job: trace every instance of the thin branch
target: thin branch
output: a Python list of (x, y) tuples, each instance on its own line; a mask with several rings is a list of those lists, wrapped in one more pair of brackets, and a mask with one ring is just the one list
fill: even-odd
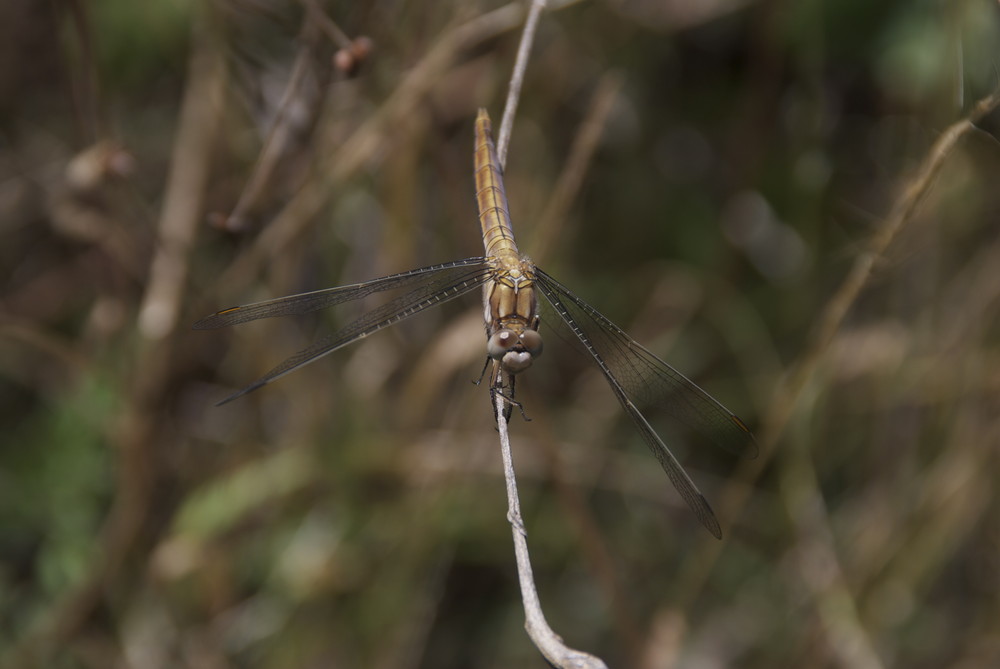
[(1000, 106), (1000, 89), (978, 102), (968, 116), (947, 128), (933, 145), (916, 176), (908, 183), (902, 195), (897, 201), (881, 229), (876, 232), (869, 244), (869, 248), (858, 256), (850, 272), (824, 310), (813, 342), (789, 378), (786, 397), (779, 396), (787, 408), (777, 407), (765, 434), (775, 440), (786, 424), (796, 401), (806, 383), (813, 375), (834, 336), (839, 329), (847, 313), (868, 281), (875, 265), (901, 230), (912, 218), (918, 206), (929, 192), (939, 171), (959, 140), (967, 133), (976, 129), (975, 123)]
[[(523, 605), (526, 617), (525, 628), (533, 642), (547, 660), (555, 667), (581, 669), (607, 667), (600, 658), (567, 647), (548, 625), (545, 619), (534, 582), (527, 545), (526, 533), (521, 515), (506, 420), (504, 416), (506, 398), (499, 392), (494, 394), (495, 412), (500, 440), (508, 502), (508, 519), (511, 525)], [(523, 31), (504, 109), (498, 141), (498, 157), (503, 168), (505, 163), (510, 134), (524, 76), (539, 17), (546, 4), (545, 0), (533, 0)]]
[[(281, 159), (287, 151), (295, 131), (295, 126), (302, 124), (288, 112), (294, 103), (303, 99), (309, 73), (314, 63), (318, 37), (317, 23), (307, 16), (300, 31), (301, 46), (293, 64), (286, 87), (276, 109), (275, 115), (252, 171), (232, 211), (224, 223), (228, 230), (243, 230), (247, 224), (247, 213), (258, 203), (272, 178)], [(315, 119), (323, 103), (325, 87), (320, 85), (320, 92), (307, 105), (310, 118)]]
[(529, 56), (534, 39), (540, 15), (546, 5), (546, 0), (532, 0), (532, 2), (522, 34), (510, 83), (498, 137), (497, 146), (498, 157), (502, 168), (506, 167), (506, 159), (513, 122), (518, 103)]
[(546, 413), (533, 414), (533, 424), (543, 435), (539, 441), (547, 463), (547, 477), (551, 480), (563, 511), (574, 529), (581, 546), (581, 553), (589, 564), (590, 570), (609, 605), (609, 611), (620, 644), (625, 652), (625, 666), (640, 667), (641, 649), (648, 644), (643, 632), (630, 607), (619, 573), (612, 550), (593, 513), (588, 505), (583, 491), (585, 487), (575, 476), (567, 474), (560, 441), (557, 437)]
[(584, 178), (622, 84), (621, 78), (616, 72), (604, 75), (595, 90), (589, 107), (577, 132), (562, 171), (538, 220), (544, 223), (533, 230), (534, 236), (529, 246), (534, 261), (540, 262), (557, 241), (563, 238), (562, 230), (566, 221), (566, 214), (582, 186)]
[(342, 181), (356, 172), (372, 157), (384, 149), (386, 130), (411, 111), (441, 78), (461, 52), (497, 35), (516, 27), (520, 21), (522, 9), (519, 3), (513, 2), (444, 32), (435, 41), (435, 45), (407, 75), (385, 102), (346, 139), (317, 138), (320, 149), (316, 152), (318, 159), (313, 171), (314, 177), (305, 183), (258, 236), (253, 246), (241, 254), (218, 282), (222, 285), (246, 283), (246, 276), (257, 272), (262, 264), (282, 254), (291, 242), (305, 231)]
[(508, 519), (511, 524), (522, 599), (526, 617), (525, 628), (533, 642), (547, 660), (554, 666), (560, 668), (605, 668), (605, 663), (600, 659), (587, 653), (568, 648), (548, 625), (543, 614), (534, 581), (527, 545), (526, 533), (521, 514), (506, 420), (502, 420), (506, 399), (498, 392), (494, 397), (496, 414), (500, 418), (497, 423), (499, 433), (508, 501)]
[(316, 23), (321, 30), (325, 33), (332, 42), (342, 49), (347, 49), (351, 47), (352, 41), (350, 37), (342, 30), (315, 0), (302, 0), (302, 3), (305, 7), (307, 11), (307, 21)]
[[(846, 316), (870, 278), (876, 263), (901, 231), (912, 219), (917, 208), (929, 192), (939, 171), (961, 138), (977, 129), (975, 124), (1000, 106), (1000, 88), (978, 102), (966, 117), (949, 126), (933, 144), (916, 175), (909, 181), (883, 224), (870, 239), (867, 249), (860, 253), (837, 291), (824, 308), (810, 343), (783, 379), (769, 405), (759, 440), (761, 457), (746, 462), (738, 477), (738, 483), (729, 488), (720, 505), (720, 516), (734, 521), (745, 507), (753, 482), (759, 477), (774, 455), (775, 448), (807, 387), (814, 378)], [(682, 581), (687, 589), (678, 600), (681, 606), (701, 589), (724, 543), (703, 542), (701, 550), (695, 552), (689, 561)]]
[(794, 510), (789, 514), (799, 536), (792, 563), (799, 579), (811, 593), (823, 633), (828, 638), (825, 651), (830, 654), (830, 663), (855, 669), (885, 669), (869, 630), (860, 615), (860, 607), (837, 554), (835, 535), (828, 510), (819, 487), (819, 478), (812, 459), (806, 448), (792, 448), (783, 460), (780, 475), (780, 490), (787, 507)]
[(76, 39), (77, 52), (67, 61), (67, 67), (75, 71), (75, 75), (70, 77), (72, 97), (76, 107), (85, 145), (99, 140), (105, 132), (98, 105), (100, 98), (100, 85), (99, 74), (94, 57), (93, 25), (85, 3), (75, 0), (66, 3), (71, 17), (73, 33)]
[(188, 69), (189, 74), (171, 159), (171, 166), (157, 230), (157, 243), (140, 309), (129, 386), (124, 389), (124, 406), (113, 430), (118, 471), (113, 503), (99, 534), (97, 553), (85, 576), (48, 608), (41, 620), (10, 647), (0, 652), (0, 666), (21, 669), (51, 665), (49, 653), (64, 647), (100, 606), (109, 591), (129, 582), (130, 568), (140, 563), (146, 549), (141, 540), (157, 530), (158, 524), (151, 509), (158, 476), (157, 454), (162, 448), (164, 396), (175, 382), (172, 352), (176, 347), (178, 316), (186, 298), (189, 258), (198, 230), (214, 144), (221, 121), (222, 100), (227, 75), (219, 52), (205, 33), (202, 21), (196, 21)]
[[(373, 156), (384, 150), (386, 131), (412, 110), (442, 77), (461, 52), (516, 27), (522, 18), (523, 6), (522, 2), (512, 2), (444, 32), (435, 41), (435, 45), (410, 72), (384, 103), (347, 138), (318, 138), (319, 158), (313, 170), (315, 177), (306, 182), (259, 235), (251, 248), (242, 253), (219, 280), (220, 285), (241, 285), (247, 282), (245, 276), (259, 271), (260, 266), (269, 260), (282, 255), (289, 244), (303, 233), (337, 190), (337, 185), (356, 172)], [(580, 0), (561, 0), (550, 5), (553, 11), (571, 6)]]

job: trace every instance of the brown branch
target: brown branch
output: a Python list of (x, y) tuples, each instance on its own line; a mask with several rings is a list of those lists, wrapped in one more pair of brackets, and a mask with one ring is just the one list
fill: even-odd
[(358, 171), (365, 163), (382, 150), (386, 131), (412, 110), (440, 79), (442, 74), (462, 51), (516, 27), (524, 11), (519, 3), (511, 3), (453, 28), (437, 39), (434, 46), (413, 69), (378, 110), (374, 113), (345, 141), (320, 140), (319, 144), (327, 147), (317, 152), (321, 160), (314, 169), (316, 177), (306, 183), (288, 202), (258, 237), (253, 246), (245, 251), (225, 273), (221, 280), (221, 285), (241, 285), (267, 261), (282, 255), (290, 243), (303, 233), (336, 190), (337, 185)]
[(188, 272), (188, 257), (202, 217), (202, 201), (209, 175), (209, 166), (220, 117), (225, 78), (221, 57), (198, 21), (188, 70), (189, 79), (184, 96), (158, 232), (158, 243), (138, 317), (138, 339), (131, 382), (124, 390), (126, 404), (114, 435), (118, 453), (117, 480), (113, 506), (101, 530), (97, 556), (82, 581), (51, 608), (46, 617), (3, 656), (0, 666), (15, 668), (47, 665), (46, 655), (63, 647), (95, 610), (112, 585), (121, 585), (123, 571), (135, 557), (145, 533), (155, 531), (149, 519), (156, 476), (158, 437), (166, 431), (157, 416), (172, 375), (171, 358)]
[[(728, 488), (720, 506), (720, 517), (732, 520), (738, 517), (751, 493), (751, 487), (775, 454), (775, 448), (807, 386), (813, 379), (844, 319), (870, 278), (875, 265), (901, 231), (912, 219), (917, 208), (929, 192), (938, 173), (960, 139), (976, 129), (976, 123), (1000, 106), (1000, 89), (977, 102), (966, 117), (948, 127), (933, 144), (915, 176), (907, 184), (883, 224), (875, 233), (821, 313), (818, 324), (809, 344), (780, 383), (765, 415), (759, 441), (762, 456), (742, 466), (735, 484)], [(701, 589), (724, 544), (720, 542), (704, 541), (688, 562), (684, 577), (685, 590), (679, 598), (680, 606), (690, 601)]]
[(508, 519), (511, 524), (522, 599), (526, 617), (525, 628), (533, 642), (547, 660), (555, 667), (581, 669), (607, 667), (598, 657), (567, 647), (548, 625), (545, 619), (534, 582), (527, 544), (527, 533), (524, 527), (520, 509), (516, 481), (506, 420), (502, 419), (506, 400), (500, 393), (496, 393), (494, 400), (503, 461), (508, 503)]
[(71, 77), (72, 95), (78, 114), (84, 141), (88, 145), (97, 141), (105, 134), (98, 105), (100, 97), (100, 85), (98, 69), (95, 63), (93, 33), (93, 28), (90, 18), (88, 5), (78, 0), (72, 0), (66, 3), (71, 17), (72, 33), (75, 37), (77, 49), (72, 58), (68, 59), (67, 66), (77, 74)]
[(599, 83), (564, 164), (564, 168), (556, 182), (548, 201), (539, 218), (541, 224), (534, 229), (535, 234), (532, 243), (528, 245), (533, 259), (538, 263), (556, 242), (563, 238), (562, 232), (566, 219), (567, 212), (579, 192), (594, 153), (621, 86), (621, 79), (615, 72), (604, 76)]
[[(535, 585), (527, 544), (527, 533), (524, 527), (519, 504), (515, 472), (513, 466), (507, 423), (504, 416), (506, 398), (499, 392), (494, 397), (508, 501), (508, 519), (511, 525), (522, 600), (526, 618), (525, 628), (533, 642), (547, 660), (555, 667), (580, 669), (591, 668), (596, 669), (606, 667), (605, 663), (598, 657), (567, 647), (552, 630), (545, 619)], [(531, 49), (540, 15), (545, 6), (545, 0), (533, 0), (522, 34), (505, 105), (497, 145), (498, 157), (502, 167), (505, 163), (510, 136)]]
[(508, 93), (497, 140), (497, 152), (501, 168), (505, 168), (507, 154), (511, 133), (525, 73), (540, 16), (546, 5), (546, 0), (532, 0), (519, 45), (514, 67), (508, 89)]
[(561, 446), (545, 413), (533, 416), (533, 424), (544, 433), (540, 441), (547, 465), (549, 477), (563, 509), (581, 545), (581, 551), (604, 596), (609, 603), (611, 617), (619, 642), (624, 649), (628, 666), (639, 666), (640, 650), (645, 645), (642, 630), (629, 606), (628, 598), (621, 583), (611, 548), (586, 500), (581, 482), (566, 475)]
[(338, 45), (341, 49), (347, 49), (351, 47), (352, 41), (350, 37), (333, 21), (316, 0), (300, 0), (307, 10), (305, 20), (308, 23), (314, 23), (322, 30), (333, 43)]
[[(291, 141), (296, 129), (303, 123), (288, 112), (294, 103), (302, 99), (310, 68), (315, 59), (319, 30), (309, 11), (300, 30), (300, 40), (302, 44), (293, 63), (287, 84), (264, 142), (251, 173), (224, 225), (228, 230), (243, 230), (247, 225), (246, 217), (263, 195)], [(320, 90), (307, 106), (310, 120), (314, 120), (317, 116), (325, 98), (326, 85), (319, 85)]]

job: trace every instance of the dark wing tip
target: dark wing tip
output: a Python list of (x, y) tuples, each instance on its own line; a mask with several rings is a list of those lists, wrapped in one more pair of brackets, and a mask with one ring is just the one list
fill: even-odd
[(236, 399), (242, 395), (242, 393), (238, 393), (229, 396), (218, 402), (213, 406), (220, 407), (231, 402)]
[(239, 392), (232, 394), (216, 403), (215, 403), (214, 407), (220, 407), (233, 401), (237, 399), (246, 393), (246, 391), (239, 391)]
[(218, 407), (227, 404), (267, 384), (270, 379), (265, 380), (259, 380), (217, 402), (214, 406)]
[(705, 497), (699, 493), (699, 503), (693, 509), (704, 527), (718, 540), (722, 540), (722, 532), (721, 527), (715, 515)]

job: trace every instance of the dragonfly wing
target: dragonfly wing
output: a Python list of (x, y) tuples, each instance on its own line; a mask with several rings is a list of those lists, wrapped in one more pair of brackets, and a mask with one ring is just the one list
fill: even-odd
[[(599, 356), (607, 373), (613, 377), (628, 397), (640, 408), (657, 408), (692, 430), (702, 433), (719, 446), (738, 455), (756, 457), (758, 448), (752, 433), (741, 419), (689, 379), (634, 340), (624, 331), (549, 275), (536, 268), (539, 288), (565, 321), (573, 321), (580, 332), (573, 331), (592, 355)], [(559, 298), (558, 306), (553, 298)]]
[(742, 421), (696, 385), (636, 342), (617, 326), (553, 278), (536, 268), (536, 285), (560, 317), (599, 366), (617, 398), (679, 493), (701, 522), (715, 536), (721, 539), (721, 529), (712, 509), (675, 457), (647, 421), (636, 404), (636, 399), (645, 406), (656, 406), (693, 429), (705, 431), (710, 438), (730, 450), (756, 454), (756, 445), (751, 434)]
[[(344, 327), (292, 356), (243, 389), (221, 401), (220, 405), (236, 399), (332, 352), (412, 316), (426, 309), (448, 301), (482, 286), (492, 274), (488, 264), (483, 258), (416, 270), (421, 283), (410, 291), (368, 312)], [(412, 285), (415, 281), (410, 272), (390, 278), (406, 277), (406, 282), (398, 282), (388, 287), (395, 288)], [(357, 294), (352, 299), (388, 288), (382, 287)], [(382, 280), (378, 280), (345, 288), (358, 289)]]
[(429, 281), (428, 276), (454, 269), (466, 269), (471, 273), (484, 266), (484, 258), (471, 258), (427, 267), (387, 276), (361, 283), (308, 292), (225, 309), (200, 320), (193, 325), (193, 329), (215, 329), (243, 323), (264, 318), (306, 314), (339, 304), (359, 299), (378, 292), (406, 287), (422, 281)]

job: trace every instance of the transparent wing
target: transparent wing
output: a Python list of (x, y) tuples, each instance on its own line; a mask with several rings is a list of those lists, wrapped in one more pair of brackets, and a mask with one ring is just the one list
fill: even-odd
[(756, 456), (757, 447), (751, 432), (740, 419), (686, 377), (633, 340), (629, 335), (549, 275), (536, 268), (536, 286), (602, 370), (612, 390), (681, 496), (706, 528), (717, 538), (721, 538), (721, 529), (710, 506), (674, 456), (649, 424), (637, 406), (657, 408), (692, 429), (704, 434), (719, 445), (733, 452)]
[(418, 283), (442, 279), (429, 279), (430, 275), (456, 270), (458, 276), (462, 275), (461, 269), (466, 269), (470, 275), (483, 268), (486, 261), (482, 258), (469, 258), (395, 274), (361, 283), (319, 290), (225, 309), (198, 321), (193, 325), (194, 329), (216, 329), (264, 318), (292, 315), (302, 315), (343, 303), (359, 299), (378, 292), (406, 287)]
[(415, 270), (362, 283), (285, 297), (221, 311), (196, 323), (194, 328), (201, 329), (216, 328), (268, 317), (307, 313), (383, 291), (415, 286), (412, 290), (363, 315), (344, 327), (292, 356), (246, 387), (221, 401), (220, 405), (230, 402), (334, 351), (382, 329), (395, 324), (428, 308), (448, 301), (482, 286), (491, 274), (487, 260), (482, 258), (474, 258)]

